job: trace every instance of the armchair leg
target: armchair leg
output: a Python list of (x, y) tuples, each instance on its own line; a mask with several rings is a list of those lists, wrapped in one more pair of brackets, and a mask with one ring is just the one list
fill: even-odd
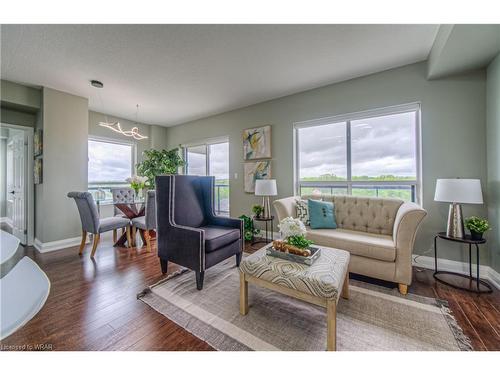
[(100, 234), (98, 233), (93, 235), (93, 245), (91, 253), (91, 258), (93, 258), (95, 254), (97, 247), (98, 244), (100, 239)]
[(165, 260), (160, 258), (160, 262), (161, 268), (163, 274), (166, 274), (168, 269), (168, 260)]
[(82, 236), (81, 243), (79, 249), (79, 255), (82, 255), (85, 245), (87, 237), (87, 233), (86, 231), (82, 231)]
[(406, 295), (408, 292), (408, 285), (404, 284), (400, 284), (402, 283), (398, 284), (398, 287), (399, 291), (402, 295)]
[(236, 267), (239, 267), (240, 265), (241, 260), (242, 256), (242, 253), (237, 253), (236, 256)]
[(115, 228), (113, 231), (113, 243), (116, 243), (117, 241), (117, 231)]
[(204, 271), (196, 271), (196, 280), (197, 288), (198, 290), (202, 290), (203, 288), (204, 275)]

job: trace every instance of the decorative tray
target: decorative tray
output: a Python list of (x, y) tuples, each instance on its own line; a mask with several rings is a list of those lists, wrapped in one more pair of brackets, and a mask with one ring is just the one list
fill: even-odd
[(321, 248), (313, 246), (308, 247), (312, 254), (308, 257), (287, 253), (275, 249), (271, 246), (266, 249), (267, 255), (287, 260), (308, 265), (312, 265), (319, 257), (321, 253)]

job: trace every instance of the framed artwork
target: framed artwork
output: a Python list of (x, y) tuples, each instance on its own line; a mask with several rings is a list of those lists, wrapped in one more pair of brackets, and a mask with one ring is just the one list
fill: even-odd
[(251, 160), (258, 159), (271, 158), (271, 125), (261, 127), (248, 129), (243, 130), (243, 142), (244, 160)]
[(34, 184), (42, 184), (43, 180), (43, 158), (38, 158), (34, 160)]
[(34, 133), (34, 148), (33, 146), (34, 155), (35, 157), (43, 154), (43, 132), (41, 129), (37, 129)]
[(244, 165), (244, 184), (245, 192), (250, 193), (255, 193), (255, 181), (258, 179), (271, 179), (271, 163), (270, 159), (265, 161), (262, 161), (246, 163)]

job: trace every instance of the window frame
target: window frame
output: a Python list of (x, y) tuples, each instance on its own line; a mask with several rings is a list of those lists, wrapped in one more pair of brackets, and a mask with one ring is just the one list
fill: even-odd
[[(133, 141), (121, 140), (110, 138), (98, 136), (88, 136), (88, 141), (92, 141), (97, 142), (114, 144), (131, 146), (131, 166), (130, 177), (136, 174), (137, 154), (137, 143)], [(90, 184), (95, 185), (99, 185), (99, 187), (107, 187), (124, 186), (128, 186), (124, 179), (123, 183), (119, 182), (105, 181), (92, 182), (88, 181), (87, 183), (88, 187)], [(88, 174), (88, 164), (87, 166), (87, 176)]]
[[(422, 185), (421, 138), (421, 103), (419, 102), (405, 104), (399, 105), (344, 114), (311, 120), (302, 121), (293, 123), (293, 170), (294, 174), (293, 179), (293, 190), (296, 195), (300, 195), (301, 187), (313, 186), (318, 187), (347, 188), (347, 194), (352, 195), (353, 184), (355, 188), (359, 186), (393, 186), (408, 185), (415, 186), (415, 203), (422, 205), (423, 199)], [(416, 180), (388, 181), (352, 181), (351, 128), (351, 122), (368, 118), (385, 116), (399, 114), (409, 112), (415, 112), (415, 138)], [(346, 156), (347, 177), (345, 181), (300, 181), (300, 160), (299, 139), (299, 131), (300, 129), (343, 122), (346, 123)]]
[[(206, 151), (206, 168), (206, 176), (210, 176), (210, 146), (218, 144), (227, 143), (230, 148), (230, 141), (228, 136), (220, 137), (210, 138), (203, 140), (193, 142), (180, 145), (185, 163), (182, 169), (183, 175), (188, 173), (189, 158), (188, 160), (188, 148), (193, 147), (204, 146)], [(229, 215), (229, 211), (220, 210), (220, 206), (217, 206), (216, 213), (224, 215)], [(229, 169), (228, 174), (228, 187), (230, 192), (230, 177), (231, 173)], [(228, 202), (229, 210), (231, 206), (230, 193)], [(230, 156), (228, 154), (228, 169), (229, 167)], [(220, 203), (217, 199), (217, 205)], [(222, 184), (217, 186), (223, 186)]]

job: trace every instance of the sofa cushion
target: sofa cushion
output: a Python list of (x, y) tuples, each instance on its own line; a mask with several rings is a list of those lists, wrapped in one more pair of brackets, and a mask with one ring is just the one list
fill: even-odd
[(204, 230), (205, 234), (205, 252), (212, 252), (237, 240), (240, 238), (240, 230), (238, 229), (226, 227), (209, 225), (211, 226), (203, 226), (198, 228)]
[(349, 251), (351, 254), (384, 261), (395, 262), (396, 253), (395, 244), (391, 235), (382, 235), (343, 229), (308, 229), (306, 237), (317, 245), (330, 247)]
[(309, 199), (308, 204), (310, 224), (311, 228), (315, 229), (319, 229), (324, 228), (333, 229), (338, 228), (335, 219), (334, 206), (332, 202), (325, 202)]

